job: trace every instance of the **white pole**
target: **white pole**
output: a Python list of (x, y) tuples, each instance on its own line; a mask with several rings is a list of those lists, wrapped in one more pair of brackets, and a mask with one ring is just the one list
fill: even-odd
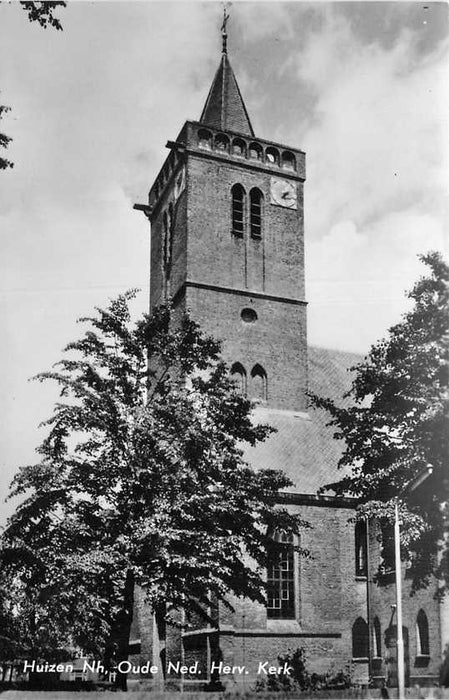
[(395, 544), (395, 572), (396, 594), (397, 635), (397, 663), (398, 685), (398, 696), (399, 700), (404, 700), (405, 673), (404, 672), (404, 645), (402, 619), (402, 581), (400, 545), (400, 532), (399, 517), (398, 500), (396, 497), (395, 502), (394, 542)]

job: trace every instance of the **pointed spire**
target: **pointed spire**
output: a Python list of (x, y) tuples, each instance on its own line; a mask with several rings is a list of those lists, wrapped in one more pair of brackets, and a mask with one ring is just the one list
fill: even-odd
[(223, 22), (221, 27), (222, 37), (222, 57), (216, 73), (200, 118), (200, 123), (222, 130), (231, 130), (249, 136), (254, 136), (254, 132), (242, 97), (233, 71), (227, 55), (227, 33), (226, 26), (229, 16), (224, 8)]

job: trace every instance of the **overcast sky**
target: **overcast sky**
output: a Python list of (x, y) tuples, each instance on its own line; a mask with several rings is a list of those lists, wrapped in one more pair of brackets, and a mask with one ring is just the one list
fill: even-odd
[[(35, 460), (33, 451), (44, 435), (36, 425), (50, 415), (56, 388), (26, 381), (59, 359), (62, 347), (81, 332), (74, 319), (130, 287), (142, 288), (134, 312), (148, 309), (148, 225), (142, 214), (131, 209), (134, 202), (145, 202), (148, 189), (167, 154), (165, 142), (176, 137), (185, 119), (198, 119), (220, 59), (221, 3), (163, 2), (70, 2), (59, 14), (65, 31), (44, 30), (29, 23), (19, 4), (0, 3), (0, 102), (13, 108), (2, 121), (2, 130), (14, 138), (7, 156), (15, 162), (14, 170), (0, 171), (0, 223), (1, 245), (0, 306), (4, 332), (1, 347), (0, 500), (18, 466)], [(448, 5), (441, 3), (331, 3), (233, 2), (230, 11), (228, 51), (257, 136), (297, 146), (307, 152), (306, 214), (306, 270), (310, 344), (366, 352), (406, 308), (404, 293), (424, 270), (416, 255), (446, 246), (448, 147)]]

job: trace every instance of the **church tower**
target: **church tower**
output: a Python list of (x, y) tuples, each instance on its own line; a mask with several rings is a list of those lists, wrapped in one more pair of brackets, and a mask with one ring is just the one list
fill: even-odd
[[(345, 368), (359, 362), (359, 356), (307, 346), (304, 259), (303, 189), (305, 178), (305, 154), (298, 149), (256, 137), (228, 57), (225, 15), (222, 56), (199, 120), (186, 122), (176, 140), (167, 142), (169, 153), (149, 193), (148, 205), (136, 205), (151, 221), (150, 305), (152, 309), (170, 298), (178, 315), (187, 311), (205, 332), (223, 341), (222, 353), (242, 391), (259, 404), (253, 412), (255, 419), (277, 429), (265, 442), (245, 448), (244, 458), (257, 469), (283, 469), (292, 485), (279, 494), (279, 501), (309, 524), (296, 543), (313, 554), (310, 558), (300, 557), (293, 540), (284, 541), (283, 560), (267, 558), (267, 605), (233, 598), (234, 611), (219, 605), (216, 624), (182, 629), (157, 626), (142, 591), (137, 591), (130, 652), (137, 664), (154, 657), (163, 669), (171, 661), (199, 667), (201, 673), (178, 678), (179, 687), (210, 688), (220, 673), (223, 683), (238, 682), (250, 686), (260, 679), (258, 664), (266, 659), (273, 663), (296, 648), (306, 650), (309, 671), (329, 677), (331, 663), (341, 681), (343, 669), (351, 668), (353, 684), (396, 684), (395, 624), (392, 612), (395, 595), (391, 580), (377, 585), (381, 554), (377, 524), (353, 523), (357, 500), (320, 494), (319, 489), (337, 478), (336, 468), (341, 455), (341, 442), (335, 440), (325, 411), (305, 411), (309, 361), (310, 391), (340, 402), (352, 381)], [(439, 623), (439, 604), (430, 589), (402, 599), (407, 670), (409, 682), (437, 679), (440, 649), (436, 633)], [(234, 668), (249, 669), (240, 674), (212, 670), (216, 659)]]
[(301, 150), (256, 137), (227, 54), (227, 35), (224, 21), (222, 56), (199, 121), (187, 121), (176, 140), (167, 142), (170, 152), (149, 193), (149, 204), (145, 210), (151, 222), (151, 254), (150, 305), (152, 309), (170, 297), (179, 312), (188, 311), (206, 332), (223, 341), (223, 355), (244, 393), (270, 408), (304, 411), (307, 375), (306, 309), (304, 283), (303, 184), (305, 180), (305, 155)]

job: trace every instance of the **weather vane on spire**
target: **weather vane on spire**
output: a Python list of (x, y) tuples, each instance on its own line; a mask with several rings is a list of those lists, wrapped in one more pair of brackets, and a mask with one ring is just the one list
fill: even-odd
[(227, 12), (226, 6), (224, 3), (223, 10), (223, 20), (221, 28), (222, 36), (222, 53), (225, 54), (227, 53), (227, 33), (226, 26), (229, 19), (229, 15)]

